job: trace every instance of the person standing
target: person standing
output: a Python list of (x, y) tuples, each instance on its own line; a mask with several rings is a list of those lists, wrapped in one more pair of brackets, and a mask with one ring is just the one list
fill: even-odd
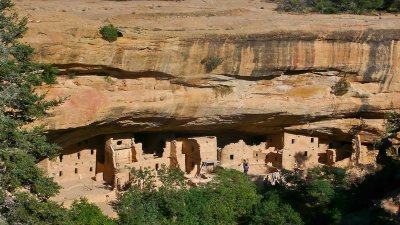
[(247, 176), (249, 168), (248, 162), (245, 160), (244, 159), (243, 166), (244, 174)]

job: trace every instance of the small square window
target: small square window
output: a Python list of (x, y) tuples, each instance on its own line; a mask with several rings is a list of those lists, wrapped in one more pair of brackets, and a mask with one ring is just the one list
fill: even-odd
[(78, 168), (75, 168), (75, 174), (79, 173), (78, 172)]
[(60, 155), (59, 157), (59, 161), (62, 162), (63, 160), (63, 155)]
[(258, 156), (257, 152), (256, 154), (255, 154), (257, 158)]
[(79, 160), (80, 158), (80, 153), (77, 153), (77, 156)]
[(91, 173), (93, 171), (93, 167), (90, 167), (89, 171), (90, 170)]
[(91, 155), (95, 154), (94, 153), (94, 150), (92, 148), (91, 150)]
[(308, 156), (308, 152), (306, 150), (304, 153), (304, 156)]
[(117, 145), (121, 145), (122, 143), (122, 141), (120, 139), (118, 142), (117, 140)]
[(292, 139), (291, 143), (292, 142), (293, 145), (295, 143), (295, 139)]
[(60, 177), (64, 174), (63, 173), (62, 171), (59, 171), (59, 175)]
[(234, 159), (234, 155), (230, 155), (230, 160), (233, 160)]
[(311, 143), (314, 143), (314, 138), (311, 138)]

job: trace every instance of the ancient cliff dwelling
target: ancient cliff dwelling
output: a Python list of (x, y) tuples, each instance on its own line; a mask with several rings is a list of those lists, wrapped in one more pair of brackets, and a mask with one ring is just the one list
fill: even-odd
[[(246, 173), (248, 180), (266, 182), (274, 175), (293, 171), (306, 174), (316, 167), (343, 169), (358, 178), (381, 168), (377, 160), (382, 140), (389, 141), (391, 154), (398, 157), (400, 149), (399, 134), (387, 129), (387, 112), (400, 112), (400, 16), (390, 11), (369, 11), (363, 15), (346, 14), (325, 15), (315, 9), (288, 13), (276, 10), (276, 3), (291, 1), (202, 0), (169, 1), (75, 0), (68, 1), (18, 0), (15, 6), (18, 13), (28, 18), (27, 25), (29, 29), (21, 41), (35, 48), (33, 62), (51, 64), (58, 68), (55, 82), (32, 87), (34, 93), (46, 95), (46, 100), (61, 100), (59, 105), (50, 108), (45, 118), (35, 117), (27, 127), (42, 125), (48, 141), (61, 147), (61, 153), (53, 159), (43, 157), (34, 162), (62, 187), (59, 194), (51, 199), (69, 206), (82, 195), (99, 206), (108, 215), (117, 217), (111, 206), (129, 187), (133, 171), (150, 168), (157, 180), (155, 186), (159, 188), (158, 172), (162, 167), (179, 168), (184, 174), (185, 184), (191, 187), (198, 187), (213, 180), (215, 168), (231, 169)], [(107, 28), (118, 32), (112, 37), (107, 36)]]
[(355, 151), (368, 154), (368, 147), (361, 144), (359, 137), (355, 141), (357, 145), (353, 147), (350, 143), (319, 139), (318, 137), (293, 134), (286, 132), (264, 136), (262, 141), (259, 136), (252, 136), (241, 134), (206, 136), (179, 137), (176, 133), (121, 133), (110, 135), (99, 136), (79, 142), (64, 149), (59, 157), (53, 160), (45, 159), (38, 164), (59, 183), (68, 182), (78, 182), (84, 178), (91, 178), (97, 181), (103, 181), (112, 186), (121, 189), (131, 177), (131, 168), (139, 169), (150, 168), (156, 171), (163, 165), (170, 167), (178, 167), (187, 174), (187, 178), (194, 178), (205, 174), (212, 167), (218, 166), (240, 170), (245, 161), (252, 167), (250, 174), (259, 175), (266, 175), (278, 169), (284, 169), (288, 170), (313, 168), (319, 165), (325, 165), (334, 166), (336, 162), (340, 162), (351, 157)]

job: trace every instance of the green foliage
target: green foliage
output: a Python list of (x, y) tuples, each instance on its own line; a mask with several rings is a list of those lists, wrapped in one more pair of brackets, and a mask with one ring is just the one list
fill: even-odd
[(74, 201), (68, 213), (70, 218), (72, 222), (71, 224), (80, 225), (112, 225), (117, 224), (109, 218), (103, 215), (101, 211), (98, 207), (93, 204), (89, 203), (87, 199), (83, 198), (80, 199), (75, 201)]
[(12, 201), (5, 202), (5, 207), (11, 209), (7, 211), (4, 216), (10, 224), (22, 224), (45, 225), (68, 225), (73, 224), (69, 218), (67, 213), (65, 209), (56, 203), (51, 201), (40, 201), (26, 193), (17, 193)]
[(39, 95), (35, 93), (35, 86), (45, 83), (54, 83), (57, 70), (54, 66), (36, 64), (30, 61), (34, 49), (18, 42), (26, 30), (26, 18), (19, 19), (17, 14), (12, 11), (13, 4), (8, 0), (1, 0), (0, 5), (0, 37), (1, 41), (0, 56), (0, 197), (0, 214), (11, 224), (69, 224), (63, 218), (65, 210), (54, 202), (48, 201), (48, 198), (56, 194), (60, 187), (41, 170), (35, 164), (44, 158), (57, 156), (60, 147), (49, 143), (44, 135), (42, 127), (32, 127), (28, 129), (26, 125), (46, 115), (46, 111), (60, 102), (56, 101), (45, 101), (45, 95)]
[(278, 6), (277, 9), (278, 11), (293, 12), (305, 12), (308, 7), (309, 9), (309, 5), (308, 1), (302, 0), (281, 0), (277, 1)]
[(239, 218), (251, 212), (253, 206), (259, 202), (260, 198), (256, 191), (256, 187), (253, 182), (249, 182), (246, 176), (241, 171), (218, 169), (216, 171), (217, 176), (213, 179), (215, 180), (210, 185), (209, 195), (211, 195), (211, 204), (209, 207), (213, 210), (211, 212), (215, 219), (214, 224), (231, 224)]
[(34, 49), (31, 47), (27, 45), (18, 43), (19, 44), (15, 44), (10, 50), (10, 53), (16, 60), (20, 62), (24, 62), (28, 61), (34, 52)]
[(148, 192), (153, 191), (155, 187), (155, 179), (154, 170), (149, 168), (150, 167), (146, 167), (143, 169), (138, 169), (140, 170), (133, 168), (131, 170), (131, 177), (130, 184), (137, 187), (137, 189), (141, 191)]
[(162, 184), (162, 188), (170, 189), (173, 188), (181, 188), (185, 186), (184, 173), (179, 167), (173, 168), (167, 168), (163, 163), (160, 168), (157, 172), (159, 178)]
[(223, 63), (224, 59), (219, 57), (209, 57), (204, 59), (200, 62), (205, 68), (207, 73), (209, 73), (216, 69), (219, 65)]
[(392, 109), (388, 112), (385, 113), (385, 120), (384, 125), (385, 129), (388, 134), (400, 131), (400, 113), (398, 113)]
[(399, 12), (400, 12), (400, 0), (394, 0), (388, 9), (390, 10), (388, 11)]
[(341, 12), (360, 14), (368, 12), (375, 10), (388, 10), (390, 5), (392, 8), (396, 8), (396, 6), (392, 6), (395, 2), (388, 4), (388, 0), (278, 0), (277, 3), (278, 4), (277, 11), (296, 12), (300, 13), (313, 11), (318, 12), (324, 14), (331, 14)]
[(312, 179), (317, 179), (321, 178), (328, 181), (334, 185), (334, 186), (344, 188), (344, 187), (348, 187), (348, 184), (346, 182), (346, 171), (345, 169), (323, 166), (325, 167), (316, 167), (310, 170), (309, 174)]
[(99, 31), (103, 39), (109, 42), (113, 42), (117, 40), (118, 36), (118, 30), (113, 24), (109, 24), (104, 26)]
[(333, 187), (329, 181), (325, 180), (318, 179), (310, 182), (310, 184), (306, 186), (306, 191), (305, 193), (307, 198), (313, 206), (314, 205), (327, 205), (332, 199), (334, 195), (334, 191)]
[(337, 96), (341, 96), (347, 93), (349, 89), (350, 85), (350, 84), (345, 78), (341, 78), (335, 85), (331, 87), (332, 91), (333, 94)]
[(322, 14), (335, 14), (339, 11), (338, 10), (333, 2), (329, 1), (324, 1), (322, 0), (317, 3), (314, 9)]
[[(182, 173), (174, 169), (162, 168), (163, 172), (159, 172), (161, 179), (165, 181), (163, 187), (158, 190), (154, 188), (144, 189), (142, 185), (135, 185), (135, 181), (130, 189), (119, 199), (117, 209), (121, 224), (234, 224), (242, 218), (252, 212), (253, 206), (259, 202), (260, 196), (257, 194), (255, 184), (247, 180), (242, 172), (231, 170), (217, 170), (215, 179), (210, 183), (197, 187), (187, 188), (169, 180), (173, 179), (177, 181), (182, 180)], [(148, 177), (147, 172), (143, 172), (141, 176), (143, 178)]]
[(52, 84), (56, 83), (56, 75), (60, 74), (59, 73), (59, 69), (56, 67), (52, 65), (46, 64), (41, 65), (41, 67), (43, 71), (41, 77), (43, 81), (47, 84)]
[(111, 77), (107, 75), (108, 76), (104, 76), (103, 78), (107, 83), (112, 84), (115, 82), (111, 79)]
[(293, 224), (300, 225), (304, 224), (298, 212), (294, 211), (294, 209), (288, 204), (283, 203), (277, 192), (270, 192), (262, 202), (255, 206), (254, 212), (251, 216), (251, 220), (250, 224), (258, 225), (259, 224), (277, 225), (286, 224)]
[[(348, 212), (352, 204), (351, 192), (349, 194), (349, 186), (346, 182), (345, 170), (331, 167), (318, 167), (309, 171), (306, 180), (300, 171), (284, 171), (282, 175), (287, 183), (284, 185), (278, 185), (270, 188), (277, 191), (283, 203), (288, 204), (297, 212), (301, 212), (302, 218), (305, 224), (337, 224), (342, 218), (343, 213)], [(264, 196), (269, 196), (271, 191), (267, 191)]]

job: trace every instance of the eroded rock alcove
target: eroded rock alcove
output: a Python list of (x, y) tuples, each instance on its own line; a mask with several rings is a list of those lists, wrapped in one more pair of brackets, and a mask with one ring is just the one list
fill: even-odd
[[(41, 87), (38, 92), (47, 93), (50, 99), (65, 98), (65, 103), (54, 109), (45, 121), (50, 139), (61, 145), (66, 153), (77, 154), (80, 150), (77, 145), (86, 141), (96, 140), (96, 155), (105, 149), (105, 138), (128, 134), (143, 145), (144, 152), (160, 153), (166, 145), (146, 140), (163, 136), (163, 142), (172, 138), (215, 137), (218, 143), (215, 151), (229, 146), (241, 149), (268, 150), (268, 137), (282, 135), (282, 144), (286, 135), (296, 135), (301, 139), (315, 138), (315, 143), (329, 146), (320, 154), (327, 154), (324, 159), (318, 157), (319, 163), (328, 163), (328, 158), (334, 155), (342, 159), (348, 157), (357, 149), (366, 149), (365, 154), (375, 149), (375, 144), (382, 134), (384, 112), (400, 108), (400, 70), (399, 19), (394, 15), (387, 15), (382, 19), (373, 16), (325, 15), (283, 15), (273, 11), (274, 4), (261, 3), (266, 10), (244, 1), (223, 1), (219, 4), (193, 1), (160, 3), (156, 8), (152, 2), (79, 1), (78, 8), (75, 0), (60, 4), (35, 0), (36, 8), (31, 8), (32, 2), (19, 1), (16, 8), (30, 17), (29, 24), (30, 30), (24, 40), (37, 49), (35, 61), (57, 64), (61, 71), (57, 84)], [(113, 22), (124, 34), (115, 42), (109, 43), (101, 39), (98, 33), (99, 26)], [(224, 60), (213, 71), (207, 71), (201, 61), (215, 56)], [(335, 88), (339, 82), (346, 82), (346, 89), (338, 95)], [(347, 149), (343, 155), (325, 151), (331, 149)], [(240, 137), (226, 142), (226, 136)], [(309, 152), (301, 150), (304, 157)], [(248, 144), (249, 140), (258, 140)]]

